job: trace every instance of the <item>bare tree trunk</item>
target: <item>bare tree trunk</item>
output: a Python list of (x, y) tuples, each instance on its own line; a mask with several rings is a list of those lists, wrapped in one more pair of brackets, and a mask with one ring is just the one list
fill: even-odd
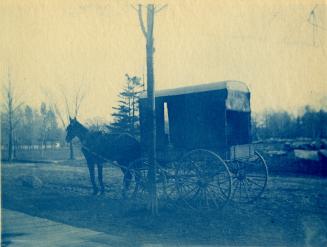
[(10, 116), (9, 119), (9, 131), (8, 135), (9, 133), (8, 140), (8, 160), (11, 161), (12, 161), (14, 157), (13, 156), (13, 133), (12, 120)]
[(12, 98), (9, 98), (8, 107), (8, 121), (9, 125), (8, 142), (8, 160), (11, 161), (12, 161), (14, 157), (13, 148), (13, 113)]
[(73, 160), (75, 159), (74, 155), (74, 151), (72, 142), (73, 141), (69, 142), (70, 152), (70, 159)]
[(14, 122), (14, 117), (15, 111), (24, 103), (19, 103), (16, 98), (14, 92), (11, 82), (10, 74), (10, 70), (8, 68), (8, 85), (3, 88), (6, 110), (7, 108), (8, 120), (8, 160), (11, 161), (14, 159), (14, 149), (15, 151), (14, 144), (14, 130), (16, 125)]

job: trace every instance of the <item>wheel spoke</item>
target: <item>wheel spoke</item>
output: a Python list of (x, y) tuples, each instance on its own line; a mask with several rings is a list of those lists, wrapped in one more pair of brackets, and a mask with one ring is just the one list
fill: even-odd
[(186, 197), (192, 193), (197, 189), (199, 188), (197, 187), (193, 187), (192, 189), (186, 192), (186, 190), (183, 190), (187, 193), (183, 196)]
[[(233, 187), (237, 180), (237, 186), (233, 188), (232, 199), (237, 202), (250, 202), (260, 197), (264, 190), (266, 186), (268, 177), (268, 173), (266, 164), (264, 160), (261, 155), (256, 152), (252, 156), (248, 158), (243, 158), (231, 161), (229, 163), (233, 172)], [(235, 190), (239, 190), (237, 194)]]
[(266, 176), (264, 175), (262, 175), (253, 174), (249, 173), (251, 174), (247, 173), (246, 176), (249, 177), (256, 179), (261, 179), (265, 180), (266, 178)]
[(185, 155), (177, 167), (175, 174), (175, 182), (178, 195), (187, 205), (194, 209), (203, 209), (218, 208), (222, 202), (226, 202), (230, 199), (232, 186), (229, 170), (225, 162), (216, 154), (208, 150), (198, 149), (190, 152)]
[(249, 195), (249, 193), (245, 183), (246, 183), (246, 179), (244, 182), (243, 180), (245, 191), (246, 196), (248, 200), (249, 202), (251, 199)]
[(237, 190), (237, 187), (235, 187), (235, 182), (238, 182), (238, 180), (234, 180), (233, 183), (232, 188), (233, 186), (233, 189), (232, 196), (230, 197), (234, 198), (236, 190)]
[(242, 181), (240, 181), (239, 186), (239, 191), (240, 201), (242, 198)]
[(215, 201), (215, 205), (216, 204), (218, 203), (217, 198), (221, 199), (218, 201), (224, 201), (225, 199), (222, 195), (215, 190), (209, 188), (209, 189), (212, 194), (211, 198)]
[[(220, 193), (219, 194), (217, 190), (211, 189), (210, 191), (215, 195), (219, 197), (221, 200), (225, 200), (225, 199)], [(225, 195), (223, 192), (221, 193), (224, 195)]]
[(255, 185), (261, 188), (262, 187), (264, 187), (253, 180), (248, 178), (246, 178), (246, 180)]

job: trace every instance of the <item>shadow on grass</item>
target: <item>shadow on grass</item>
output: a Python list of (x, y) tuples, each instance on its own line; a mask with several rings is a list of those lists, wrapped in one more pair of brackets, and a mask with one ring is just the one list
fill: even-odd
[(13, 243), (13, 238), (21, 236), (28, 235), (25, 233), (2, 233), (1, 236), (2, 241), (1, 243), (1, 247), (6, 247)]

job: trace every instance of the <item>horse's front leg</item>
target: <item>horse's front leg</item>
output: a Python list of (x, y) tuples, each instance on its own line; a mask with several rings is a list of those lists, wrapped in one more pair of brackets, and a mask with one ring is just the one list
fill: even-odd
[(132, 176), (132, 175), (129, 169), (123, 168), (121, 168), (122, 171), (124, 175), (123, 182), (123, 189), (122, 194), (123, 198), (126, 198), (126, 194), (129, 188), (131, 182)]
[(103, 181), (103, 165), (102, 163), (98, 163), (97, 165), (98, 171), (98, 177), (100, 188), (100, 193), (103, 194), (105, 193), (105, 189)]
[(98, 192), (98, 189), (96, 184), (95, 181), (95, 164), (92, 162), (88, 162), (87, 166), (88, 164), (88, 166), (90, 178), (93, 189), (93, 193), (95, 196)]

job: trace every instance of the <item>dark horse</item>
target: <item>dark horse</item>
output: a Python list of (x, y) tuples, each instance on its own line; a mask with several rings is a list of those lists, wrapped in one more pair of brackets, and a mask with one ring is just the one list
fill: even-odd
[(66, 130), (67, 131), (66, 140), (69, 143), (75, 136), (79, 139), (82, 145), (81, 150), (87, 162), (91, 182), (94, 194), (98, 194), (98, 189), (95, 180), (95, 165), (97, 165), (98, 171), (98, 177), (100, 188), (100, 193), (103, 194), (105, 190), (103, 182), (103, 163), (110, 161), (116, 161), (124, 174), (124, 184), (123, 195), (125, 195), (126, 188), (128, 187), (128, 182), (131, 178), (131, 174), (127, 168), (131, 162), (141, 157), (141, 152), (140, 143), (135, 138), (128, 134), (108, 134), (97, 131), (91, 131), (89, 130), (74, 118), (75, 119), (70, 118), (70, 122)]

